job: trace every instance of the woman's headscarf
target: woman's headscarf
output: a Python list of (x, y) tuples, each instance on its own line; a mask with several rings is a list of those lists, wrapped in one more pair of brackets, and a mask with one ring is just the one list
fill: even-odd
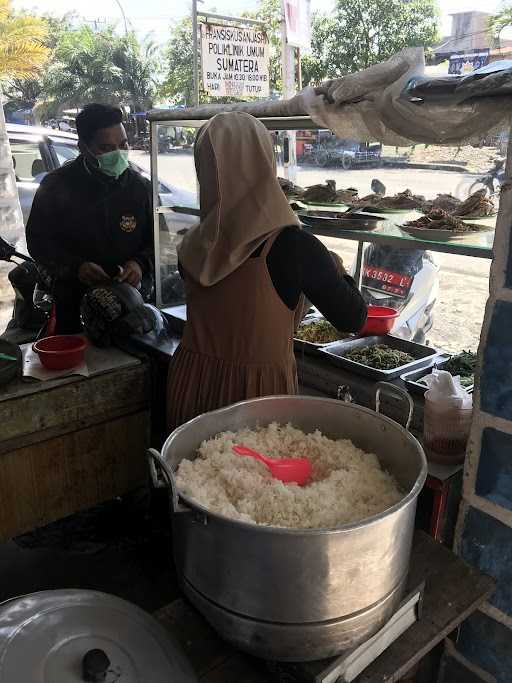
[(260, 121), (248, 114), (240, 112), (218, 113), (200, 130), (195, 143), (195, 161), (200, 190), (201, 219), (199, 224), (190, 230), (183, 239), (178, 251), (180, 263), (188, 275), (203, 286), (212, 286), (228, 276), (247, 260), (256, 249), (270, 237), (284, 227), (300, 223), (291, 209), (276, 177), (276, 167), (271, 136)]

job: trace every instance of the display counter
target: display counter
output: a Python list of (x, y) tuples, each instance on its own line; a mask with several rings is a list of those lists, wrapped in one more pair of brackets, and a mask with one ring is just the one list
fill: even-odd
[[(171, 325), (175, 328), (165, 333), (132, 337), (127, 347), (130, 352), (152, 360), (151, 367), (152, 445), (159, 450), (168, 434), (166, 424), (166, 403), (167, 373), (170, 360), (178, 345), (185, 318), (184, 306), (176, 309), (166, 309), (168, 316), (172, 315)], [(463, 464), (449, 466), (428, 463), (429, 471), (425, 488), (419, 499), (418, 512), (418, 526), (426, 531), (435, 539), (448, 545), (452, 542), (461, 492)], [(354, 401), (361, 405), (375, 410), (376, 382), (333, 365), (319, 354), (313, 356), (299, 351), (296, 355), (300, 393), (304, 395), (315, 395), (337, 399), (339, 386), (347, 387)], [(381, 409), (383, 413), (401, 424), (405, 424), (407, 409), (403, 402), (391, 396), (383, 395), (381, 401)], [(421, 439), (423, 424), (423, 397), (415, 395), (413, 399), (414, 408), (411, 430), (416, 437)], [(401, 379), (395, 379), (391, 383), (401, 388), (406, 388)]]
[(117, 349), (102, 350), (91, 348), (87, 352), (88, 378), (77, 375), (46, 381), (19, 380), (0, 389), (0, 542), (129, 492), (145, 482), (147, 475), (145, 452), (149, 444), (150, 422), (150, 365)]

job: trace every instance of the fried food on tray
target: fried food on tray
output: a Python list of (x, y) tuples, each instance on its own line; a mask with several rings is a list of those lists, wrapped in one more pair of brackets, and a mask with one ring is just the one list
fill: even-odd
[(424, 202), (422, 209), (425, 213), (429, 213), (432, 209), (441, 209), (449, 213), (456, 212), (462, 201), (450, 194), (438, 194), (435, 199)]
[(412, 228), (448, 230), (458, 233), (474, 232), (479, 228), (467, 224), (462, 220), (440, 209), (432, 209), (429, 213), (414, 221), (408, 221), (405, 225)]
[(303, 188), (295, 184), (291, 181), (282, 177), (278, 177), (281, 188), (286, 196), (290, 198), (300, 198), (304, 192)]
[(441, 209), (454, 216), (468, 218), (476, 218), (489, 216), (494, 214), (496, 210), (493, 200), (487, 196), (487, 190), (481, 189), (471, 195), (463, 202), (450, 194), (439, 194), (434, 200), (426, 201), (423, 205), (422, 210), (427, 213), (434, 209)]
[(495, 214), (495, 207), (491, 198), (487, 197), (487, 189), (481, 189), (471, 195), (454, 210), (453, 209), (452, 214), (461, 217), (475, 218), (488, 216)]
[(359, 199), (355, 204), (359, 206), (370, 206), (375, 209), (408, 209), (413, 210), (422, 207), (425, 202), (425, 197), (417, 195), (413, 195), (409, 189), (395, 195), (387, 197), (379, 194), (373, 193)]
[(338, 190), (336, 193), (336, 202), (349, 204), (353, 203), (358, 200), (358, 191), (353, 188), (348, 188), (346, 189)]
[(316, 202), (327, 203), (336, 201), (336, 182), (333, 180), (327, 180), (325, 184), (317, 184), (306, 188), (302, 195), (301, 200), (305, 202), (315, 203)]

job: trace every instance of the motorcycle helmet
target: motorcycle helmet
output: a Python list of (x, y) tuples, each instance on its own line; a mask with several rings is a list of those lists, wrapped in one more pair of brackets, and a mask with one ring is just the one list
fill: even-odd
[(133, 334), (145, 334), (155, 329), (159, 323), (155, 317), (155, 308), (145, 305), (139, 290), (126, 283), (115, 283), (93, 288), (84, 295), (81, 305), (82, 321), (87, 335), (94, 344), (101, 347), (110, 346), (114, 341), (124, 339)]

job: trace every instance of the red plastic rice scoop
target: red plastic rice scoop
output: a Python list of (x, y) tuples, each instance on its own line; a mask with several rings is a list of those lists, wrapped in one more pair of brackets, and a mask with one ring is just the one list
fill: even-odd
[(252, 457), (265, 464), (274, 478), (286, 483), (295, 483), (302, 487), (307, 482), (312, 473), (312, 466), (310, 461), (305, 458), (293, 458), (275, 459), (266, 457), (259, 453), (249, 448), (242, 445), (234, 445), (232, 451), (238, 455)]

